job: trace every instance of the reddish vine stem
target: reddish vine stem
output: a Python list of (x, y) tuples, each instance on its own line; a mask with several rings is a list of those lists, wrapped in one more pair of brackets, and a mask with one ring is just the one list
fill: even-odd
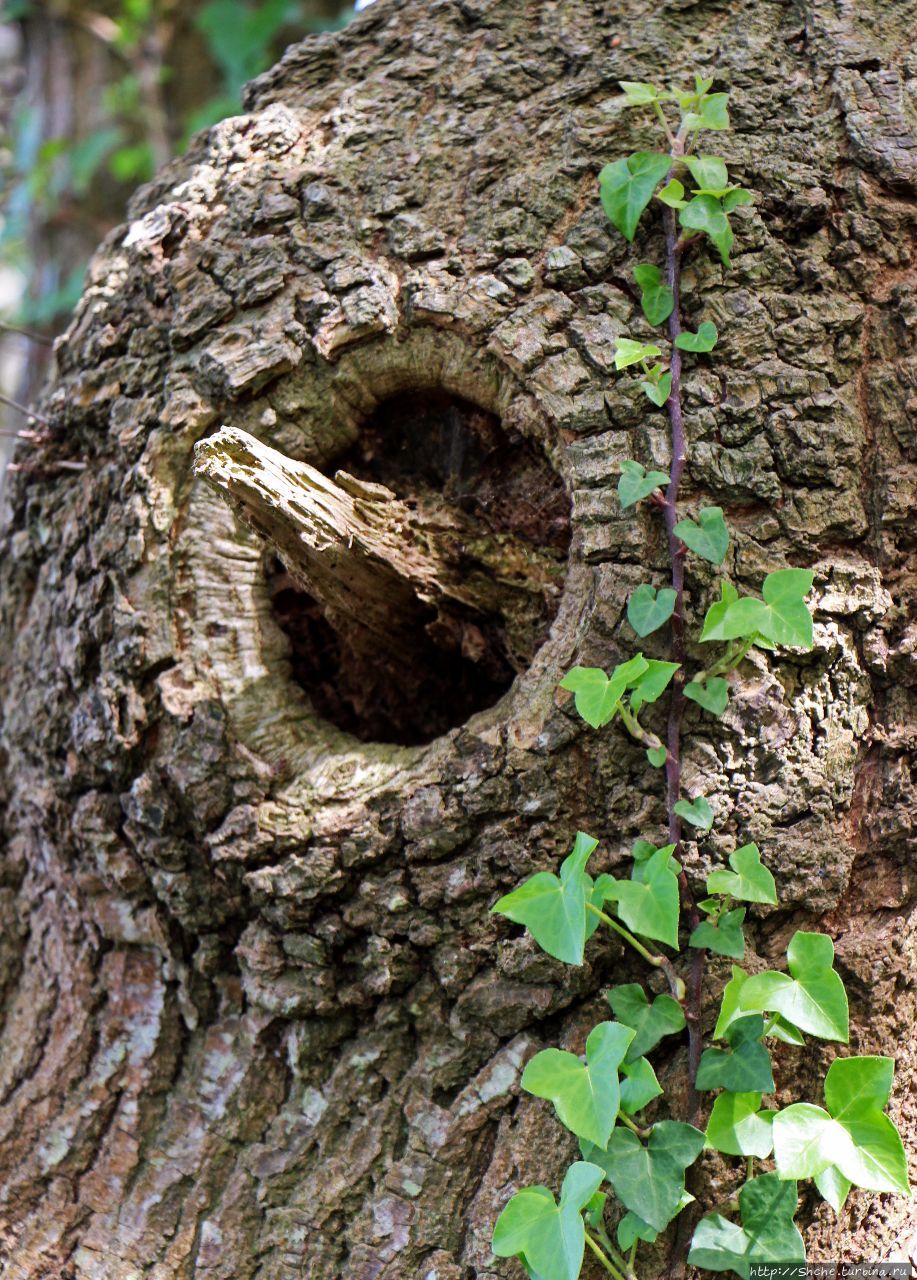
[[(681, 781), (681, 732), (685, 701), (684, 694), (686, 651), (684, 633), (684, 565), (685, 549), (675, 533), (679, 489), (687, 459), (687, 448), (681, 401), (682, 354), (674, 342), (682, 331), (680, 303), (680, 271), (682, 251), (675, 210), (667, 206), (664, 216), (666, 275), (674, 305), (668, 321), (668, 331), (672, 346), (670, 366), (672, 381), (667, 407), (670, 425), (671, 447), (670, 481), (665, 496), (664, 516), (675, 595), (675, 605), (671, 620), (671, 659), (679, 664), (673, 680), (667, 731), (666, 796), (669, 842), (675, 845), (676, 857), (681, 853), (682, 823), (674, 808), (680, 797)], [(685, 1003), (685, 1012), (689, 1041), (688, 1053), (689, 1067), (688, 1119), (691, 1124), (696, 1121), (700, 1101), (695, 1082), (702, 1050), (701, 991), (704, 967), (704, 952), (696, 948), (692, 958)], [(700, 923), (700, 916), (686, 873), (682, 868), (679, 878), (682, 903), (692, 930)], [(684, 140), (678, 137), (673, 148), (673, 155), (681, 154)]]

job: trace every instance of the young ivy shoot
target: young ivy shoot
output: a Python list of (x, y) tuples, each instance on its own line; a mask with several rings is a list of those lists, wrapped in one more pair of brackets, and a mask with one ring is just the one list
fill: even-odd
[[(795, 1224), (798, 1180), (812, 1179), (820, 1195), (839, 1213), (851, 1187), (909, 1195), (905, 1154), (899, 1133), (886, 1113), (895, 1064), (885, 1057), (837, 1057), (825, 1076), (823, 1105), (801, 1100), (778, 1110), (763, 1101), (775, 1091), (769, 1046), (775, 1039), (802, 1046), (807, 1036), (847, 1043), (849, 1007), (828, 935), (799, 931), (789, 940), (786, 969), (749, 975), (743, 968), (745, 914), (750, 904), (777, 905), (778, 888), (755, 843), (743, 844), (700, 886), (690, 884), (682, 863), (683, 832), (704, 836), (718, 816), (706, 795), (684, 795), (681, 777), (681, 723), (688, 703), (717, 718), (727, 710), (731, 685), (750, 650), (809, 649), (813, 644), (809, 570), (784, 566), (766, 574), (758, 593), (743, 595), (724, 577), (695, 638), (711, 656), (700, 670), (689, 669), (683, 575), (693, 556), (723, 566), (731, 540), (724, 513), (717, 505), (680, 510), (679, 490), (687, 459), (681, 387), (682, 359), (705, 359), (719, 340), (715, 324), (702, 319), (695, 332), (682, 327), (680, 289), (684, 256), (708, 240), (723, 269), (730, 266), (733, 212), (753, 202), (751, 192), (731, 182), (725, 161), (701, 149), (709, 134), (729, 128), (728, 93), (711, 91), (714, 80), (697, 76), (693, 90), (661, 89), (646, 83), (621, 82), (627, 102), (655, 113), (665, 143), (607, 164), (598, 175), (602, 205), (612, 225), (630, 242), (650, 204), (661, 211), (665, 261), (639, 263), (633, 272), (645, 323), (662, 331), (657, 339), (619, 337), (615, 349), (615, 369), (632, 371), (651, 408), (667, 413), (671, 446), (668, 472), (631, 460), (622, 461), (617, 495), (624, 510), (649, 502), (663, 521), (670, 564), (669, 582), (638, 584), (627, 603), (628, 625), (641, 640), (667, 627), (670, 652), (665, 662), (636, 653), (610, 670), (576, 666), (560, 681), (584, 721), (597, 731), (617, 720), (665, 777), (667, 837), (661, 847), (642, 839), (635, 842), (629, 879), (588, 873), (597, 840), (580, 831), (558, 871), (542, 870), (499, 900), (492, 910), (525, 927), (546, 954), (579, 966), (592, 935), (609, 929), (663, 976), (670, 991), (650, 999), (640, 984), (619, 985), (607, 993), (612, 1017), (591, 1029), (582, 1057), (555, 1047), (538, 1052), (525, 1067), (521, 1088), (553, 1104), (558, 1120), (578, 1138), (582, 1158), (569, 1167), (557, 1197), (545, 1186), (524, 1187), (512, 1196), (493, 1227), (493, 1254), (516, 1258), (533, 1280), (578, 1280), (587, 1250), (614, 1280), (636, 1280), (640, 1243), (653, 1242), (692, 1201), (685, 1175), (706, 1147), (740, 1161), (745, 1178), (735, 1200), (700, 1218), (693, 1232), (673, 1231), (674, 1263), (747, 1277), (752, 1264), (805, 1262), (804, 1241)], [(647, 1122), (643, 1110), (663, 1094), (649, 1056), (662, 1040), (688, 1032), (688, 1114)], [(704, 1046), (701, 1013), (707, 952), (735, 960), (709, 1046)], [(645, 707), (667, 699), (664, 736), (647, 726)]]

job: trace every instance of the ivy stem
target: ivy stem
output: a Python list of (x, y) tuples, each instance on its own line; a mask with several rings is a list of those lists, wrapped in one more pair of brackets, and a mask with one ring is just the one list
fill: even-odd
[(779, 1014), (773, 1013), (765, 1025), (761, 1037), (762, 1042), (770, 1033), (779, 1020)]
[(652, 966), (663, 970), (666, 975), (673, 997), (680, 1002), (684, 1001), (686, 992), (684, 983), (675, 970), (671, 962), (666, 956), (659, 954), (654, 955), (631, 933), (617, 921), (587, 901), (585, 907), (616, 932), (636, 950)]
[[(669, 842), (675, 845), (675, 856), (681, 861), (682, 824), (675, 808), (681, 789), (681, 732), (685, 703), (684, 692), (686, 654), (684, 604), (684, 546), (675, 534), (679, 491), (687, 460), (687, 444), (683, 418), (681, 391), (682, 353), (675, 343), (682, 330), (680, 299), (681, 254), (676, 211), (668, 206), (664, 211), (666, 279), (673, 298), (673, 308), (668, 320), (668, 332), (672, 345), (670, 365), (672, 384), (667, 404), (671, 443), (670, 479), (663, 511), (667, 536), (675, 603), (671, 621), (671, 659), (679, 664), (673, 677), (667, 731), (666, 796)], [(702, 1050), (701, 999), (705, 952), (697, 948), (693, 953), (685, 1003), (685, 1014), (688, 1031), (688, 1121), (694, 1123), (699, 1112), (700, 1100), (695, 1083)], [(700, 922), (700, 915), (683, 865), (679, 877), (682, 904), (692, 931)], [(680, 130), (672, 149), (674, 171), (684, 153), (685, 138)]]
[(660, 748), (663, 744), (661, 739), (655, 734), (645, 729), (639, 722), (636, 716), (625, 707), (622, 702), (619, 707), (619, 712), (622, 722), (630, 735), (647, 748)]
[(587, 1230), (585, 1234), (585, 1242), (599, 1260), (601, 1264), (607, 1272), (618, 1280), (625, 1280), (624, 1276), (613, 1264), (601, 1248)]
[(632, 1271), (623, 1257), (608, 1244), (606, 1246), (613, 1255), (618, 1265), (614, 1264), (591, 1234), (585, 1230), (585, 1240), (588, 1245), (606, 1271), (618, 1280), (636, 1280)]
[(726, 674), (738, 665), (753, 646), (754, 639), (753, 637), (732, 648), (710, 667), (696, 674), (692, 678), (695, 683), (703, 683), (708, 679), (718, 675)]
[(746, 1162), (746, 1181), (750, 1181), (754, 1175), (754, 1156), (748, 1156)]
[(635, 1261), (638, 1244), (638, 1238), (635, 1238), (630, 1249), (628, 1257), (628, 1264), (630, 1269), (633, 1270), (635, 1265)]
[(627, 1115), (622, 1111), (618, 1111), (618, 1119), (641, 1139), (645, 1140), (650, 1136), (651, 1130), (639, 1126)]

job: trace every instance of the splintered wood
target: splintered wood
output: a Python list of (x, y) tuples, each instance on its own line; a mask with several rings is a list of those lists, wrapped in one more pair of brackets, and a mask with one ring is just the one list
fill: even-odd
[(490, 644), (496, 623), (503, 655), (517, 671), (529, 662), (541, 637), (539, 624), (548, 598), (557, 593), (555, 563), (519, 538), (504, 534), (484, 537), (472, 518), (443, 502), (417, 511), (383, 485), (365, 482), (339, 470), (332, 480), (310, 465), (290, 458), (239, 429), (224, 427), (195, 446), (194, 472), (215, 486), (242, 520), (264, 538), (298, 585), (321, 603), (329, 621), (356, 653), (363, 653), (378, 663), (383, 654), (395, 669), (416, 660), (425, 637), (439, 649), (457, 650), (472, 661)]

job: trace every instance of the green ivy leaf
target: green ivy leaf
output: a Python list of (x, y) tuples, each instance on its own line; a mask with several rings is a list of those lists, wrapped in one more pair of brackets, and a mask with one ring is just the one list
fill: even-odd
[(722, 201), (724, 212), (728, 214), (736, 207), (750, 205), (753, 201), (753, 193), (745, 188), (735, 187), (728, 191), (724, 196)]
[(647, 105), (660, 100), (659, 91), (651, 84), (644, 82), (637, 82), (622, 81), (618, 83), (632, 105)]
[(646, 755), (649, 762), (653, 767), (659, 768), (663, 767), (666, 763), (668, 756), (667, 749), (663, 746), (656, 748), (647, 748)]
[(599, 181), (602, 205), (609, 219), (628, 241), (632, 241), (641, 215), (659, 182), (666, 176), (672, 163), (670, 156), (655, 152), (640, 152), (605, 166), (599, 174)]
[(853, 1184), (834, 1166), (829, 1166), (814, 1176), (815, 1183), (822, 1197), (830, 1204), (838, 1215), (841, 1211)]
[(656, 470), (647, 471), (641, 464), (631, 460), (623, 460), (621, 464), (621, 474), (618, 485), (618, 496), (623, 509), (635, 504), (661, 486), (669, 483), (670, 477), (667, 473)]
[(630, 1028), (614, 1022), (603, 1022), (593, 1029), (586, 1042), (586, 1064), (573, 1054), (556, 1048), (545, 1049), (534, 1056), (524, 1070), (521, 1083), (526, 1092), (553, 1102), (560, 1121), (576, 1135), (605, 1148), (622, 1102), (617, 1071), (635, 1034)]
[(661, 355), (661, 349), (652, 344), (644, 344), (628, 338), (620, 337), (615, 339), (615, 368), (621, 370), (630, 366), (655, 357)]
[(714, 813), (705, 797), (699, 796), (692, 801), (680, 800), (674, 805), (674, 812), (687, 822), (703, 831), (709, 830), (714, 820)]
[(636, 715), (644, 703), (652, 703), (660, 697), (670, 682), (680, 664), (648, 659), (646, 671), (631, 683), (630, 705)]
[(615, 902), (620, 916), (629, 929), (638, 934), (661, 941), (678, 950), (679, 895), (678, 878), (671, 865), (674, 844), (658, 849), (650, 858), (634, 864), (632, 881), (619, 881), (608, 875), (601, 875), (596, 882), (596, 889), (601, 891), (605, 901)]
[(627, 614), (630, 624), (639, 637), (645, 637), (663, 625), (673, 613), (676, 601), (676, 592), (671, 588), (663, 588), (658, 591), (649, 584), (643, 583), (628, 597)]
[(620, 1083), (620, 1108), (625, 1114), (632, 1115), (640, 1111), (651, 1101), (663, 1092), (652, 1066), (646, 1057), (639, 1057), (634, 1061), (624, 1063), (621, 1068), (622, 1076)]
[(730, 1046), (729, 1051), (713, 1047), (704, 1051), (698, 1069), (696, 1084), (699, 1090), (726, 1089), (733, 1093), (771, 1093), (775, 1089), (769, 1052), (761, 1039), (765, 1025), (760, 1014), (738, 1018), (726, 1029), (725, 1037)]
[[(616, 1237), (620, 1248), (626, 1252), (631, 1249), (635, 1240), (639, 1240), (651, 1243), (657, 1239), (659, 1233), (642, 1220), (639, 1216), (628, 1210), (618, 1224), (616, 1231)], [(674, 1215), (678, 1215), (682, 1209), (694, 1201), (694, 1196), (685, 1190)]]
[(501, 897), (491, 910), (525, 926), (545, 953), (565, 962), (576, 965), (582, 964), (587, 930), (586, 902), (593, 889), (593, 880), (585, 871), (586, 864), (598, 841), (582, 832), (578, 832), (571, 852), (561, 865), (559, 877), (550, 872), (539, 872), (510, 893)]
[(684, 163), (688, 168), (698, 188), (702, 190), (720, 190), (729, 188), (729, 180), (727, 167), (724, 161), (718, 157), (696, 155), (684, 157)]
[(684, 117), (683, 124), (688, 130), (729, 130), (730, 124), (727, 107), (729, 94), (725, 93), (717, 93), (704, 97), (695, 111), (690, 112)]
[(537, 1186), (525, 1188), (515, 1194), (501, 1213), (494, 1227), (492, 1246), (494, 1254), (501, 1257), (520, 1256), (533, 1274), (555, 1280), (579, 1280), (585, 1244), (585, 1231), (581, 1214), (605, 1176), (601, 1167), (584, 1162), (575, 1162), (568, 1170), (563, 1183), (559, 1205), (548, 1188)]
[(682, 1006), (671, 996), (664, 994), (657, 995), (650, 1005), (642, 987), (638, 984), (624, 984), (612, 988), (607, 994), (608, 1001), (617, 1019), (634, 1030), (635, 1035), (628, 1051), (627, 1060), (633, 1062), (649, 1052), (667, 1035), (675, 1034), (684, 1029), (686, 1024)]
[(717, 507), (701, 508), (698, 517), (698, 523), (690, 519), (684, 519), (675, 524), (674, 533), (687, 547), (706, 560), (717, 565), (721, 564), (725, 558), (729, 543), (729, 536), (721, 508)]
[(797, 1028), (820, 1038), (847, 1042), (849, 1033), (847, 996), (841, 978), (833, 969), (834, 949), (831, 939), (825, 935), (798, 931), (791, 940), (787, 952), (789, 975), (774, 971), (768, 971), (749, 978), (742, 986), (739, 996), (740, 1009), (747, 1011), (779, 1013)]
[(707, 235), (719, 251), (724, 266), (730, 267), (729, 255), (734, 239), (728, 218), (719, 199), (710, 195), (695, 195), (679, 213), (679, 221), (681, 226), (689, 230), (699, 231)]
[(753, 597), (736, 597), (723, 607), (715, 605), (708, 611), (701, 637), (701, 641), (714, 640), (746, 639), (759, 635), (774, 644), (811, 648), (813, 641), (812, 617), (804, 598), (812, 586), (814, 575), (809, 570), (789, 569), (768, 574), (762, 587), (763, 601)]
[(583, 720), (593, 728), (599, 728), (609, 722), (616, 714), (621, 697), (650, 667), (650, 663), (639, 654), (616, 667), (609, 678), (600, 668), (574, 667), (560, 682), (560, 688), (574, 692), (576, 709)]
[(716, 924), (706, 921), (700, 923), (692, 932), (689, 939), (689, 945), (696, 948), (705, 948), (714, 953), (740, 960), (744, 958), (744, 937), (742, 928), (746, 912), (745, 908), (739, 908), (723, 914)]
[(717, 638), (717, 633), (731, 604), (738, 600), (738, 591), (728, 582), (724, 581), (720, 583), (721, 591), (721, 599), (708, 608), (700, 638), (702, 642)]
[(674, 297), (671, 289), (663, 282), (659, 268), (652, 264), (645, 263), (637, 266), (634, 270), (634, 277), (641, 290), (641, 303), (644, 316), (650, 325), (655, 326), (663, 324), (674, 308)]
[(727, 894), (738, 900), (757, 903), (777, 904), (776, 886), (773, 875), (762, 863), (757, 844), (749, 843), (735, 850), (728, 859), (732, 871), (720, 870), (712, 872), (707, 879), (707, 892), (713, 894)]
[(906, 1156), (897, 1128), (884, 1112), (890, 1094), (894, 1067), (893, 1058), (865, 1056), (835, 1059), (826, 1075), (824, 1089), (827, 1110), (808, 1104), (795, 1104), (779, 1112), (774, 1123), (774, 1156), (780, 1177), (814, 1177), (833, 1166), (850, 1183), (872, 1191), (910, 1194)]
[(669, 371), (661, 375), (656, 382), (641, 380), (639, 384), (644, 393), (650, 401), (658, 407), (664, 407), (671, 393), (672, 381), (672, 375)]
[(766, 1159), (773, 1149), (772, 1127), (775, 1111), (760, 1110), (762, 1092), (723, 1092), (715, 1099), (706, 1131), (707, 1146), (728, 1155)]
[[(740, 993), (749, 976), (738, 966), (733, 966), (731, 979), (724, 990), (721, 1001), (720, 1013), (714, 1031), (714, 1038), (718, 1039), (723, 1038), (726, 1029), (733, 1021), (745, 1015), (745, 1011), (740, 1008)], [(799, 1046), (805, 1043), (804, 1038), (800, 1031), (784, 1018), (778, 1016), (777, 1022), (771, 1026), (768, 1036)]]
[(704, 1144), (704, 1135), (693, 1126), (673, 1121), (662, 1121), (654, 1125), (646, 1147), (632, 1130), (617, 1127), (612, 1134), (605, 1152), (593, 1151), (590, 1157), (603, 1166), (620, 1202), (655, 1230), (661, 1231), (683, 1206), (685, 1169), (696, 1160)]
[(713, 349), (717, 341), (718, 333), (715, 325), (711, 322), (702, 322), (696, 334), (689, 331), (684, 331), (678, 334), (675, 340), (675, 346), (682, 350), (697, 353), (706, 353)]
[(695, 1230), (688, 1258), (690, 1265), (714, 1271), (732, 1271), (744, 1280), (748, 1280), (751, 1264), (769, 1262), (788, 1263), (805, 1261), (805, 1245), (794, 1221), (797, 1204), (796, 1182), (780, 1180), (776, 1173), (767, 1173), (746, 1182), (739, 1192), (741, 1227), (718, 1214), (704, 1216)]
[(619, 1247), (625, 1252), (630, 1250), (635, 1241), (639, 1240), (651, 1243), (655, 1241), (659, 1233), (642, 1220), (639, 1216), (629, 1210), (619, 1222), (616, 1231), (616, 1236)]
[(728, 683), (720, 677), (712, 677), (702, 683), (692, 681), (685, 685), (683, 692), (685, 696), (713, 714), (722, 715), (728, 703), (729, 691)]
[(673, 177), (657, 194), (657, 198), (670, 207), (678, 209), (685, 207), (686, 202), (683, 197), (685, 193), (683, 184)]

